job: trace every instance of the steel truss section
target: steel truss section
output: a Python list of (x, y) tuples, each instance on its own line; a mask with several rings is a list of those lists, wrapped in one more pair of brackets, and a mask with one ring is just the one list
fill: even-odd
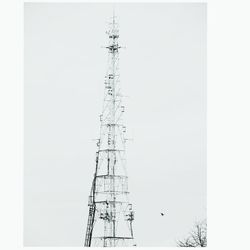
[(125, 138), (126, 128), (123, 122), (123, 117), (125, 110), (123, 103), (123, 96), (121, 92), (119, 68), (119, 51), (121, 48), (118, 41), (119, 37), (119, 27), (114, 14), (107, 33), (109, 41), (107, 46), (105, 47), (108, 51), (108, 66), (104, 83), (104, 93), (103, 108), (100, 117), (100, 136), (97, 140), (96, 165), (88, 202), (89, 212), (86, 232), (84, 246), (88, 247), (97, 246), (109, 247), (128, 246), (135, 246), (134, 241), (134, 237), (132, 224), (134, 219), (134, 213), (132, 205), (129, 201), (128, 180), (126, 166), (125, 144), (128, 139)]

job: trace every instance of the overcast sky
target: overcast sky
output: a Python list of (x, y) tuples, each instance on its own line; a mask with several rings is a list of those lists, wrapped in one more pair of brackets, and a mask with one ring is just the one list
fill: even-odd
[[(120, 26), (120, 43), (126, 47), (120, 54), (120, 71), (123, 94), (129, 96), (126, 100), (126, 120), (128, 135), (134, 139), (127, 146), (127, 156), (130, 198), (135, 210), (134, 233), (138, 246), (175, 246), (175, 241), (186, 236), (195, 222), (206, 218), (206, 4), (199, 3), (129, 4), (115, 4)], [(113, 10), (112, 4), (60, 3), (25, 3), (24, 23), (25, 27), (24, 76), (24, 121), (25, 125), (24, 142), (24, 245), (29, 246), (83, 246), (88, 214), (87, 203), (94, 171), (96, 146), (93, 140), (99, 133), (99, 116), (101, 112), (105, 74), (107, 66), (107, 51), (101, 47), (107, 45), (106, 29)], [(165, 212), (165, 216), (160, 216), (160, 212)]]

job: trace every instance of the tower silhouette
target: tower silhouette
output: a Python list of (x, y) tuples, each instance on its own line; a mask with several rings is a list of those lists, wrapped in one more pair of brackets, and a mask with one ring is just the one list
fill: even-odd
[(125, 108), (122, 102), (123, 97), (121, 92), (119, 70), (119, 54), (120, 46), (118, 41), (119, 37), (119, 33), (118, 24), (116, 20), (116, 16), (113, 14), (112, 20), (109, 24), (109, 28), (107, 32), (108, 38), (108, 45), (105, 47), (108, 52), (108, 66), (104, 83), (104, 98), (102, 112), (100, 116), (100, 136), (97, 140), (97, 149), (95, 163), (95, 170), (88, 203), (89, 211), (84, 246), (88, 247), (95, 246), (111, 247), (126, 246), (135, 246), (132, 224), (135, 216), (128, 198), (128, 178), (126, 170), (126, 166), (125, 145), (127, 140), (125, 137), (126, 127), (123, 123), (123, 116)]

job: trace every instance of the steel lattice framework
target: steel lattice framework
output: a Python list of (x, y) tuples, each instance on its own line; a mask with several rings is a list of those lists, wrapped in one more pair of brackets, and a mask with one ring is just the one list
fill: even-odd
[(89, 212), (84, 246), (88, 247), (93, 246), (113, 247), (122, 246), (134, 246), (134, 240), (132, 224), (135, 216), (128, 198), (128, 179), (126, 169), (125, 144), (127, 139), (125, 138), (126, 128), (123, 123), (123, 116), (125, 109), (122, 103), (123, 97), (121, 93), (119, 74), (119, 52), (120, 48), (118, 40), (119, 38), (119, 30), (115, 15), (113, 15), (112, 20), (109, 24), (109, 28), (107, 32), (109, 42), (105, 48), (108, 50), (108, 67), (105, 78), (104, 99), (102, 113), (100, 116), (100, 136), (97, 140), (97, 147), (95, 171), (88, 203), (89, 208)]

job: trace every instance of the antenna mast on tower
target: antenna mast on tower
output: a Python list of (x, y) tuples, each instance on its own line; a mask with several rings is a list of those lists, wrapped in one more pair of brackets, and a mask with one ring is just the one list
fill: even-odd
[(94, 177), (92, 183), (88, 204), (89, 208), (89, 212), (84, 246), (88, 247), (97, 246), (109, 247), (128, 246), (134, 246), (134, 238), (132, 224), (134, 217), (134, 213), (128, 199), (128, 179), (126, 169), (125, 145), (126, 141), (125, 135), (126, 131), (126, 127), (123, 123), (123, 116), (125, 108), (122, 102), (122, 98), (119, 75), (119, 49), (121, 48), (118, 42), (119, 36), (119, 31), (116, 17), (113, 12), (112, 20), (109, 24), (109, 28), (107, 32), (109, 41), (106, 47), (108, 54), (108, 67), (104, 83), (104, 95), (103, 108), (100, 117), (100, 136), (97, 140), (97, 147)]

